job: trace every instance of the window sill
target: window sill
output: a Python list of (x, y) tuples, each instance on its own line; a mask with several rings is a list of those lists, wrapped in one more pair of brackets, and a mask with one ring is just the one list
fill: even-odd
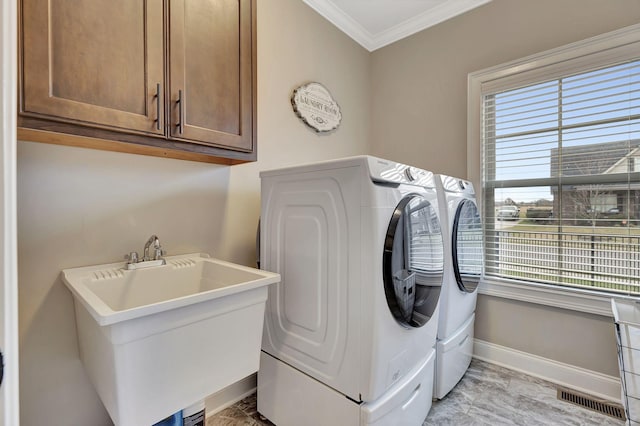
[(613, 317), (611, 309), (611, 298), (637, 300), (637, 298), (623, 295), (611, 295), (580, 289), (571, 289), (536, 283), (494, 278), (482, 278), (478, 289), (479, 294), (521, 301), (604, 316)]

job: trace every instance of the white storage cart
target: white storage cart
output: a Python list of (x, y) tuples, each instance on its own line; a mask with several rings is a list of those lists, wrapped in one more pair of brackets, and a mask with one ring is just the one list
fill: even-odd
[(624, 406), (627, 419), (627, 425), (640, 425), (640, 301), (635, 301), (616, 299), (612, 299), (611, 302), (614, 318), (617, 342), (618, 360), (622, 388), (621, 393), (622, 402)]

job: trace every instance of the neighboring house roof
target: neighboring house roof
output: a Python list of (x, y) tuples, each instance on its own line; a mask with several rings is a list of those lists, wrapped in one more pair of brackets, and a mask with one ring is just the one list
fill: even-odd
[(617, 162), (604, 172), (604, 174), (617, 173), (625, 173), (629, 171), (628, 167), (628, 163), (629, 159), (639, 158), (640, 148), (634, 148), (624, 157), (619, 159)]
[[(562, 176), (573, 176), (603, 174), (610, 172), (624, 159), (631, 155), (640, 148), (640, 138), (635, 140), (593, 144), (570, 147), (564, 147), (562, 150)], [(558, 148), (551, 149), (550, 176), (554, 177), (558, 176)]]

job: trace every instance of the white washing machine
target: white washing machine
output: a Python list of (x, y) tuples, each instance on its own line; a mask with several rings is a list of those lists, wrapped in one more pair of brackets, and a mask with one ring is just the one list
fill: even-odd
[(440, 399), (449, 393), (464, 375), (471, 361), (473, 350), (475, 309), (477, 297), (477, 288), (483, 269), (483, 239), (481, 218), (475, 199), (475, 193), (472, 183), (465, 180), (443, 175), (435, 175), (444, 227), (447, 231), (444, 244), (445, 248), (444, 279), (441, 296), (436, 352), (436, 367), (434, 387), (434, 397)]
[(281, 273), (281, 283), (270, 287), (266, 310), (260, 369), (258, 373), (258, 411), (279, 426), (296, 425), (421, 425), (431, 407), (439, 301), (444, 266), (444, 249), (433, 173), (369, 156), (360, 156), (261, 173), (262, 189), (260, 255), (262, 268)]

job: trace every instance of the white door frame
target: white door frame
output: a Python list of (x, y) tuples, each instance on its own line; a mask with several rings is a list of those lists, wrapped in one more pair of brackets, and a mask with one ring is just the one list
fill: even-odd
[(0, 423), (5, 426), (18, 426), (19, 422), (18, 317), (16, 194), (16, 164), (17, 126), (16, 122), (17, 108), (17, 0), (0, 0), (0, 7), (0, 276), (0, 310), (0, 348), (4, 354), (4, 379), (0, 388)]

